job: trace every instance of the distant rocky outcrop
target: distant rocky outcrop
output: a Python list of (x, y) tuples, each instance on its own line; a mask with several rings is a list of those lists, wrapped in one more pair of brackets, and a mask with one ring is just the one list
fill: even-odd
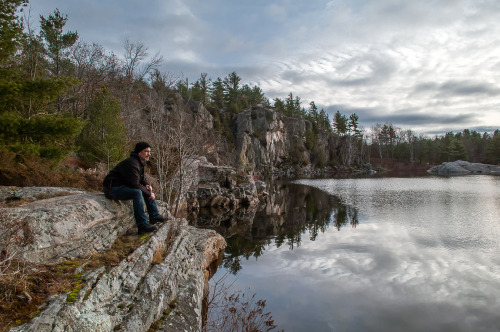
[[(170, 218), (156, 232), (145, 237), (141, 245), (117, 266), (109, 269), (102, 267), (80, 275), (78, 289), (51, 298), (39, 314), (27, 323), (10, 330), (13, 331), (147, 331), (154, 326), (155, 331), (202, 331), (202, 300), (208, 291), (208, 280), (225, 245), (223, 237), (214, 231), (198, 229), (187, 225), (187, 220)], [(0, 197), (4, 206), (1, 210), (0, 231), (4, 234), (8, 233), (21, 240), (11, 243), (4, 241), (0, 244), (0, 250), (6, 252), (21, 251), (19, 256), (28, 261), (39, 262), (58, 262), (65, 259), (89, 257), (93, 253), (106, 251), (116, 238), (130, 230), (136, 234), (130, 202), (116, 202), (105, 199), (104, 195), (63, 188), (48, 188), (42, 196), (44, 189), (32, 188), (0, 187)], [(48, 192), (62, 196), (44, 198), (16, 207), (8, 206), (22, 197), (45, 197)], [(12, 228), (18, 233), (12, 234)]]
[(432, 167), (427, 172), (431, 174), (442, 175), (456, 175), (479, 174), (491, 174), (500, 175), (500, 166), (496, 165), (492, 165), (477, 163), (472, 163), (465, 161), (458, 160), (453, 162), (445, 162), (440, 165)]
[[(250, 109), (237, 114), (233, 120), (233, 133), (235, 141), (236, 155), (236, 165), (260, 171), (273, 171), (289, 173), (294, 173), (298, 169), (302, 172), (311, 173), (315, 165), (320, 162), (324, 164), (335, 157), (337, 143), (334, 136), (329, 133), (321, 133), (313, 136), (313, 127), (310, 121), (287, 117), (270, 109), (259, 107), (261, 108)], [(312, 150), (307, 148), (308, 144), (316, 148)], [(307, 140), (314, 139), (314, 143)]]

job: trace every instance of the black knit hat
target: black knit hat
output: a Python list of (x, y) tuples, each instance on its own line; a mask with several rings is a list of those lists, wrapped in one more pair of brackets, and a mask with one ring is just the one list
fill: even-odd
[(134, 150), (136, 153), (140, 153), (143, 150), (151, 146), (148, 143), (144, 142), (138, 142), (135, 146)]

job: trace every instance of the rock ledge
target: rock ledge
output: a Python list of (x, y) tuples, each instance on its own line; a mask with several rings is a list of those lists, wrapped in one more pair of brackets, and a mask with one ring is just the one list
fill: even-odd
[[(158, 331), (201, 331), (203, 318), (202, 301), (208, 290), (208, 280), (226, 244), (222, 236), (211, 230), (203, 230), (187, 225), (186, 219), (170, 219), (151, 235), (145, 236), (143, 244), (118, 265), (108, 270), (104, 267), (86, 273), (79, 277), (80, 288), (76, 291), (52, 297), (39, 314), (27, 323), (11, 329), (11, 331), (147, 331), (153, 327)], [(9, 217), (0, 221), (0, 229), (19, 220), (28, 225), (34, 240), (23, 253), (23, 259), (39, 262), (59, 261), (61, 257), (68, 258), (88, 257), (91, 253), (101, 251), (110, 247), (115, 238), (134, 226), (130, 203), (119, 203), (106, 200), (102, 194), (76, 193), (72, 195), (39, 200), (14, 208), (2, 208), (1, 212)], [(3, 197), (10, 197), (16, 189), (18, 195), (22, 188), (0, 187)]]

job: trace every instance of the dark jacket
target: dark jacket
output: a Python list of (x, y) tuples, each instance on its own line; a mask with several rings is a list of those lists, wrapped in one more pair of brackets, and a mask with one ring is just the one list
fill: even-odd
[(123, 185), (134, 188), (140, 189), (146, 197), (150, 197), (151, 193), (145, 186), (149, 184), (145, 181), (144, 168), (145, 164), (142, 163), (137, 153), (132, 150), (130, 157), (117, 164), (104, 179), (103, 184), (105, 190), (109, 188)]

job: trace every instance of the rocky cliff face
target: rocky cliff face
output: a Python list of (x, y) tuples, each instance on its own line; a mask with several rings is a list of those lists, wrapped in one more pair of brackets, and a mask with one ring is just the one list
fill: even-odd
[(258, 195), (254, 179), (250, 176), (237, 171), (230, 167), (221, 167), (210, 165), (202, 165), (198, 168), (199, 180), (197, 186), (197, 198), (200, 207), (210, 207), (214, 208), (235, 209), (241, 206), (255, 206), (258, 202)]
[[(200, 102), (186, 102), (177, 93), (165, 101), (165, 114), (179, 119), (181, 112), (183, 117), (189, 124), (189, 130), (195, 127), (197, 135), (203, 138), (203, 153), (209, 161), (217, 165), (224, 164), (240, 167), (247, 170), (270, 171), (279, 171), (300, 170), (306, 172), (310, 172), (317, 168), (323, 168), (328, 165), (331, 160), (336, 159), (337, 139), (335, 135), (325, 132), (313, 134), (313, 126), (310, 121), (287, 117), (271, 109), (260, 107), (244, 111), (235, 115), (223, 112), (225, 117), (232, 116), (231, 127), (233, 143), (218, 132), (226, 132), (226, 128), (218, 128), (217, 134), (213, 124), (221, 119), (215, 120), (211, 113)], [(229, 125), (224, 121), (224, 126)]]
[[(148, 331), (151, 327), (158, 331), (202, 331), (202, 301), (208, 290), (208, 280), (218, 259), (226, 244), (224, 239), (214, 231), (197, 229), (187, 225), (187, 220), (170, 218), (155, 233), (141, 238), (141, 244), (124, 260), (116, 266), (108, 269), (103, 267), (78, 274), (78, 286), (67, 293), (52, 298), (34, 319), (10, 331)], [(18, 207), (5, 207), (1, 209), (0, 228), (2, 232), (22, 241), (1, 241), (0, 248), (2, 252), (20, 252), (20, 257), (27, 261), (40, 262), (57, 262), (71, 258), (87, 258), (93, 253), (108, 250), (115, 238), (131, 230), (136, 238), (131, 203), (115, 202), (106, 199), (103, 195), (62, 188), (48, 188), (49, 196), (62, 195), (48, 199), (42, 188), (28, 188), (0, 187), (0, 197), (4, 205), (10, 201), (39, 199)]]
[[(235, 138), (236, 158), (236, 165), (253, 169), (264, 170), (279, 169), (283, 170), (295, 166), (311, 171), (317, 163), (325, 165), (335, 154), (335, 143), (327, 133), (312, 137), (312, 125), (309, 121), (290, 118), (267, 108), (259, 108), (245, 111), (236, 115), (233, 121), (233, 133)], [(315, 150), (308, 149), (311, 145), (315, 145)], [(307, 140), (315, 140), (312, 143)]]

